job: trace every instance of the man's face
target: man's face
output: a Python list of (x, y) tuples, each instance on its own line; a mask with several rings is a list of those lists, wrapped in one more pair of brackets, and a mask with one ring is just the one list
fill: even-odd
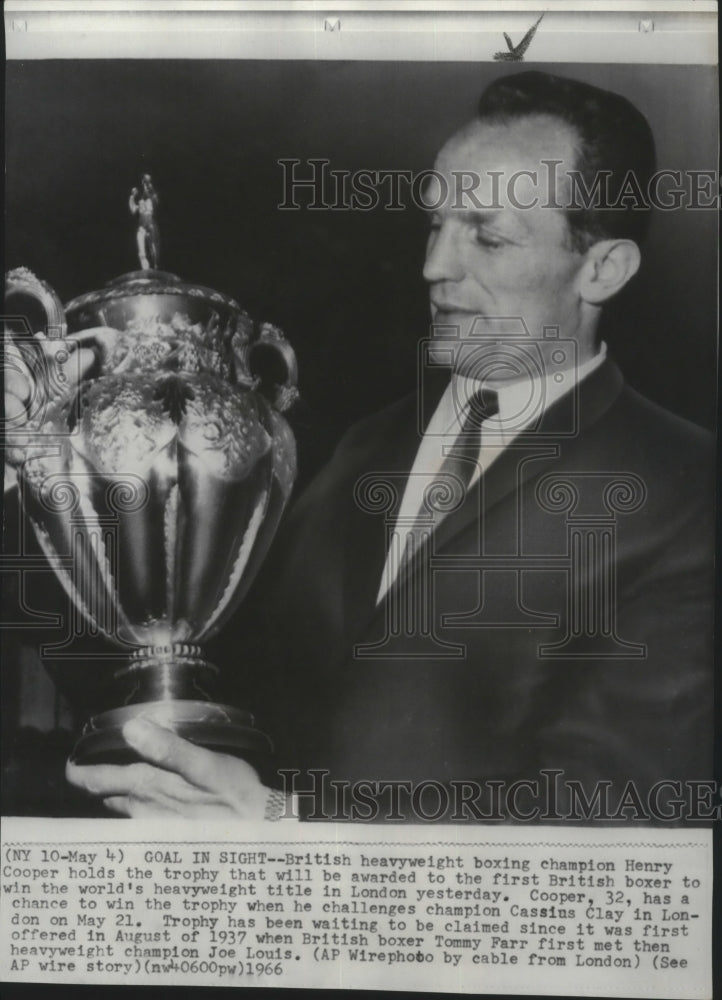
[[(575, 164), (574, 133), (565, 123), (548, 116), (534, 116), (509, 124), (471, 123), (449, 140), (439, 154), (434, 168), (446, 179), (448, 193), (442, 204), (431, 210), (441, 197), (444, 187), (433, 177), (425, 194), (431, 225), (423, 276), (429, 283), (433, 327), (455, 327), (464, 346), (456, 358), (473, 356), (476, 367), (482, 358), (511, 356), (510, 365), (495, 364), (493, 376), (503, 380), (519, 376), (513, 357), (524, 320), (530, 338), (539, 344), (545, 326), (559, 327), (559, 337), (581, 340), (582, 353), (591, 346), (583, 342), (592, 338), (587, 330), (577, 281), (584, 257), (572, 248), (567, 218), (560, 208), (542, 207), (545, 201), (554, 203), (554, 191), (549, 196), (547, 178), (554, 175), (554, 166), (545, 166), (543, 160), (563, 161), (555, 168), (560, 182)], [(564, 186), (556, 187), (556, 202), (564, 204)], [(536, 181), (519, 171), (537, 172)], [(521, 208), (535, 199), (539, 204), (533, 208)]]

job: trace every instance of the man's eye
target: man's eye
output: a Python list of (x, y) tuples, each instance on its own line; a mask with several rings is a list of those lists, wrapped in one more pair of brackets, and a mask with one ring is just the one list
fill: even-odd
[(474, 241), (478, 244), (488, 249), (499, 249), (503, 247), (503, 242), (488, 235), (482, 230), (476, 230), (474, 234)]

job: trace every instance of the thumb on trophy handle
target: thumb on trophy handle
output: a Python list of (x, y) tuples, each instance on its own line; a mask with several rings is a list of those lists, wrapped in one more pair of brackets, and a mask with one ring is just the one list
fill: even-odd
[(71, 334), (66, 339), (49, 338), (42, 332), (21, 339), (13, 337), (6, 332), (4, 347), (4, 381), (7, 429), (18, 431), (31, 421), (36, 428), (42, 423), (49, 404), (64, 404), (72, 399), (79, 384), (95, 366), (99, 353), (104, 356), (117, 336), (117, 332), (108, 328), (95, 328), (78, 334)]
[(18, 342), (11, 332), (6, 329), (11, 341), (15, 340), (21, 351), (33, 340), (41, 343), (44, 355), (57, 361), (60, 353), (60, 364), (66, 356), (60, 352), (72, 352), (77, 349), (75, 368), (77, 375), (74, 381), (79, 381), (89, 370), (95, 357), (99, 355), (103, 362), (120, 334), (118, 330), (105, 326), (91, 328), (68, 335), (66, 317), (62, 303), (53, 288), (27, 268), (21, 267), (7, 272), (5, 287), (5, 306), (7, 315), (13, 299), (20, 300), (24, 297), (35, 300), (44, 310), (46, 321), (46, 330), (31, 336), (34, 332), (22, 312), (17, 317), (24, 329), (24, 335)]
[(78, 353), (81, 360), (79, 366), (81, 379), (85, 376), (95, 361), (105, 364), (118, 339), (122, 335), (118, 329), (104, 326), (85, 329), (68, 335), (68, 344), (74, 343), (78, 345)]

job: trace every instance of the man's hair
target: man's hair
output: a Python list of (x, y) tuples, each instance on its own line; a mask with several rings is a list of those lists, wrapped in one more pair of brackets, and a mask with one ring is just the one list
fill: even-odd
[[(550, 115), (567, 123), (576, 133), (578, 143), (575, 167), (587, 192), (593, 192), (596, 180), (602, 173), (600, 190), (607, 195), (586, 200), (578, 184), (571, 207), (565, 206), (573, 245), (582, 252), (600, 239), (623, 238), (642, 243), (648, 229), (650, 210), (647, 200), (648, 183), (657, 168), (654, 139), (647, 118), (629, 101), (620, 95), (574, 80), (536, 71), (529, 71), (500, 78), (486, 88), (479, 101), (478, 116), (483, 121), (506, 123), (533, 115)], [(644, 207), (640, 207), (640, 197), (628, 196), (619, 208), (604, 208), (605, 204), (614, 205), (621, 192), (628, 191), (634, 182), (644, 199)]]

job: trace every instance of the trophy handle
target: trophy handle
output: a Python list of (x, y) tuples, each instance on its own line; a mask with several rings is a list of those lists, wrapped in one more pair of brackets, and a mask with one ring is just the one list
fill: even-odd
[(281, 329), (269, 323), (262, 323), (257, 339), (248, 347), (248, 365), (252, 375), (259, 377), (261, 389), (278, 411), (284, 412), (297, 400), (299, 395), (297, 387), (298, 373), (297, 359), (294, 351)]
[(27, 421), (36, 422), (45, 414), (48, 401), (51, 397), (62, 398), (67, 394), (67, 376), (63, 370), (63, 364), (68, 360), (68, 352), (62, 348), (51, 358), (45, 354), (25, 313), (19, 311), (14, 317), (10, 312), (10, 299), (14, 296), (22, 296), (38, 303), (45, 314), (46, 324), (46, 336), (48, 340), (64, 341), (67, 334), (67, 323), (63, 306), (58, 296), (49, 284), (39, 279), (28, 268), (20, 267), (7, 273), (5, 279), (5, 316), (4, 333), (6, 349), (6, 387), (8, 372), (15, 370), (31, 381), (30, 399), (25, 404), (25, 412), (22, 423), (23, 427)]
[(25, 267), (19, 267), (7, 273), (5, 280), (5, 292), (6, 300), (13, 294), (24, 295), (37, 301), (43, 307), (46, 317), (47, 338), (52, 339), (65, 339), (67, 332), (67, 323), (62, 303), (57, 294), (49, 284), (36, 277), (34, 273)]

